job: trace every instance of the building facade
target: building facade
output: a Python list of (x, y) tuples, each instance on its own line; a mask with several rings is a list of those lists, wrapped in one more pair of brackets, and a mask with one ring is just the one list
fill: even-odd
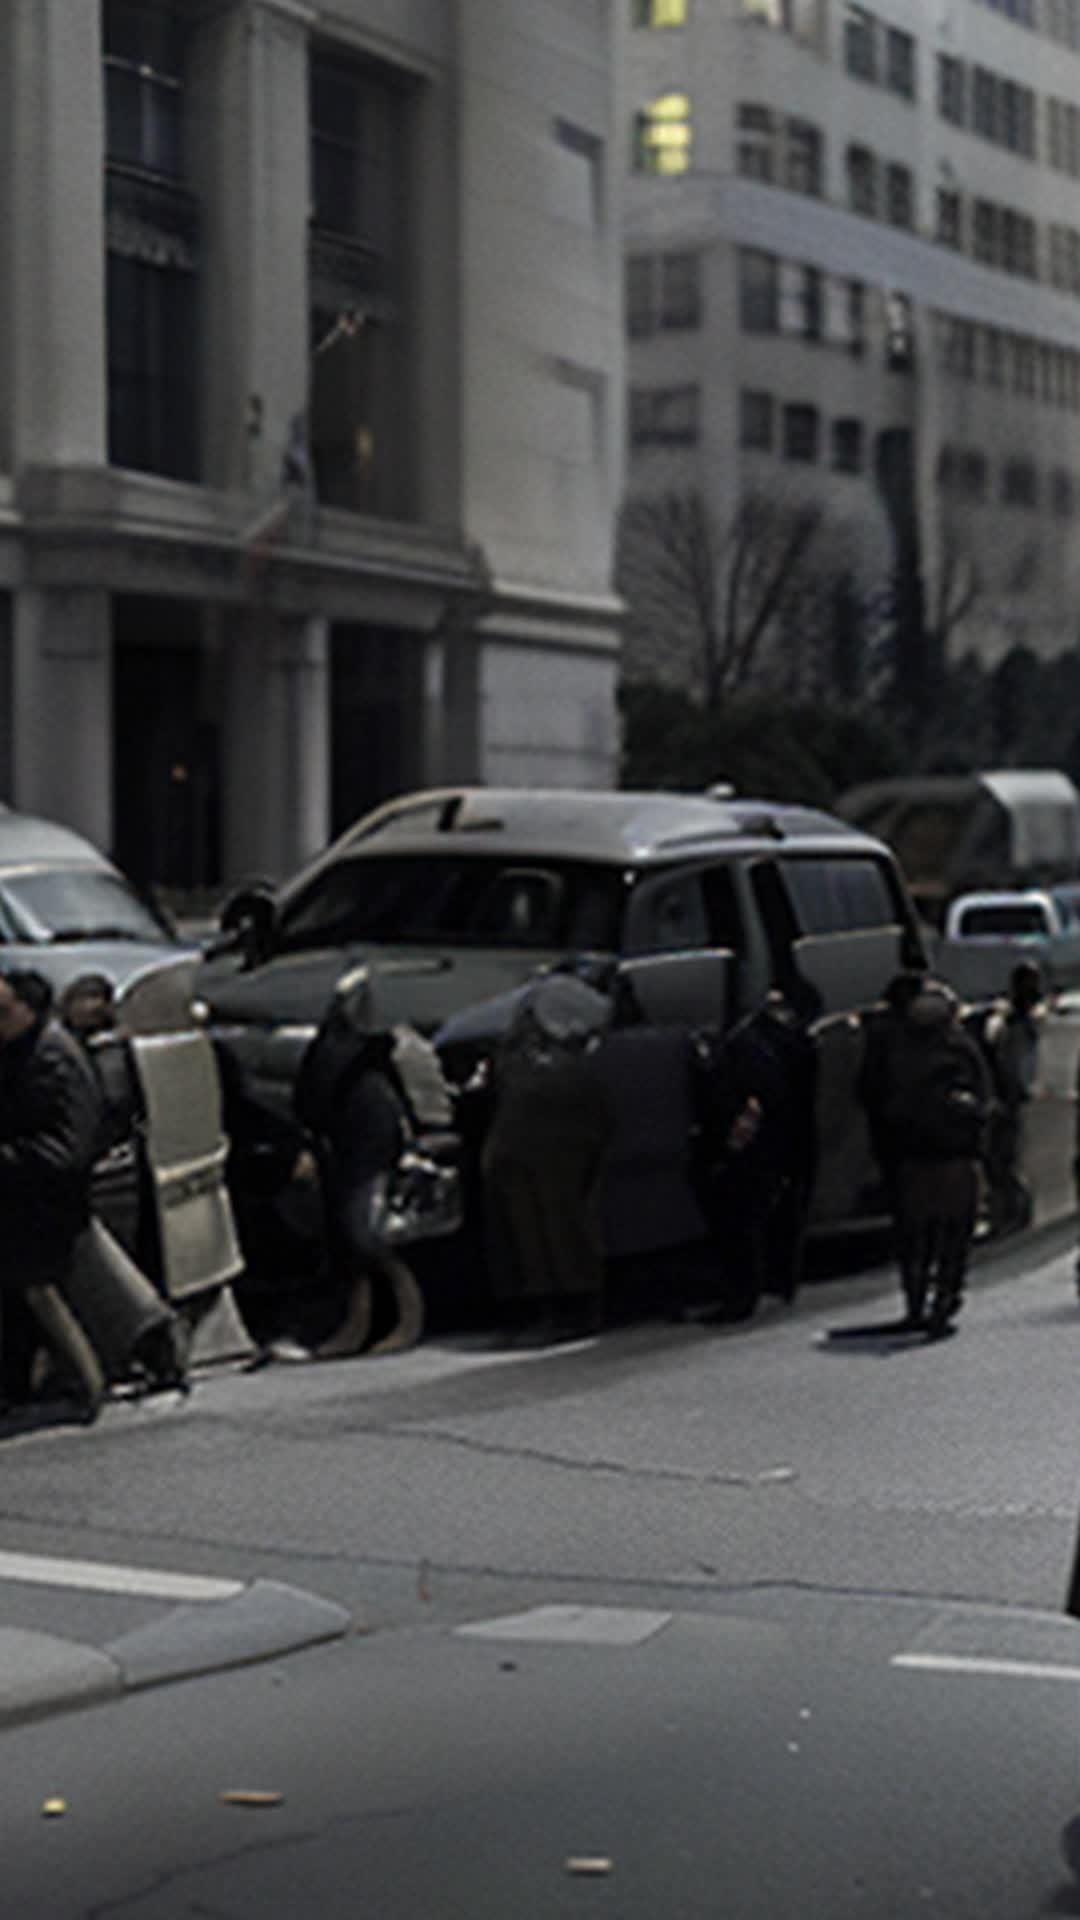
[(139, 877), (187, 888), (288, 871), (376, 800), (408, 785), (453, 780), (604, 785), (614, 776), (618, 609), (611, 592), (611, 529), (624, 445), (617, 191), (624, 168), (614, 104), (613, 14), (606, 0), (2, 0), (0, 37), (0, 799), (79, 826)]
[[(730, 528), (746, 496), (820, 507), (836, 550), (852, 556), (870, 604), (906, 541), (921, 573), (927, 613), (953, 655), (972, 649), (989, 665), (1019, 642), (1048, 657), (1080, 637), (1080, 4), (1059, 0), (627, 0), (631, 134), (627, 228), (631, 486), (636, 494), (699, 486), (721, 529)], [(639, 641), (629, 669), (700, 685), (700, 663), (657, 635)]]

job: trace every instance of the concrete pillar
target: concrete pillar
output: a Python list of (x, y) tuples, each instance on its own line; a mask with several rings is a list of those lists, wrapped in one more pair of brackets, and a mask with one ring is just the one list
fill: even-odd
[(329, 648), (327, 623), (319, 618), (295, 619), (253, 612), (243, 626), (230, 624), (225, 661), (224, 800), (224, 870), (228, 881), (259, 875), (272, 879), (285, 877), (325, 846), (329, 833)]
[(280, 491), (282, 463), (292, 419), (306, 410), (309, 360), (307, 251), (309, 175), (307, 30), (313, 11), (290, 0), (256, 0), (209, 15), (193, 37), (188, 86), (192, 134), (189, 165), (203, 209), (203, 301), (205, 472), (212, 485), (251, 489), (257, 501)]
[(105, 592), (88, 590), (54, 591), (24, 589), (15, 596), (12, 680), (15, 721), (13, 732), (14, 802), (17, 807), (70, 825), (107, 852), (112, 846), (112, 663), (110, 598)]
[(9, 149), (14, 155), (16, 181), (8, 249), (11, 276), (4, 295), (10, 306), (6, 347), (12, 373), (12, 465), (103, 462), (106, 443), (102, 70), (98, 0), (8, 0), (6, 29), (11, 65), (6, 75)]

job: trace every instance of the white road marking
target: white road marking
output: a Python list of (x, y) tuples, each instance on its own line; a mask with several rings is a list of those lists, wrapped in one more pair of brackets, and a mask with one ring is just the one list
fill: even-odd
[(1063, 1681), (1080, 1685), (1080, 1667), (1061, 1664), (972, 1656), (925, 1653), (904, 1653), (892, 1657), (890, 1664), (895, 1667), (914, 1670)]
[(673, 1617), (672, 1613), (632, 1609), (553, 1604), (456, 1628), (461, 1636), (511, 1640), (623, 1646), (638, 1644), (667, 1626)]
[(244, 1582), (154, 1570), (0, 1551), (0, 1579), (164, 1600), (199, 1602), (218, 1601), (235, 1597), (244, 1591)]

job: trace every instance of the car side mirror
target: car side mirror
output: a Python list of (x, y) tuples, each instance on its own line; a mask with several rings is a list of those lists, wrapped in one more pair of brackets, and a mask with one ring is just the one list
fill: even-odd
[(274, 897), (268, 886), (256, 885), (242, 887), (227, 898), (220, 914), (218, 939), (213, 943), (212, 954), (235, 953), (239, 955), (245, 968), (251, 968), (267, 958), (272, 949), (276, 919)]

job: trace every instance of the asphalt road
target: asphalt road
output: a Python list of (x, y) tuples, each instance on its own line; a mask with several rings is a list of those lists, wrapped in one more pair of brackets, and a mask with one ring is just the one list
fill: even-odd
[[(96, 1645), (140, 1627), (153, 1602), (124, 1584), (124, 1569), (285, 1586), (349, 1610), (352, 1632), (289, 1657), (127, 1696), (0, 1732), (5, 1913), (52, 1920), (89, 1916), (377, 1916), (379, 1920), (606, 1914), (625, 1920), (938, 1915), (985, 1920), (1080, 1912), (1070, 1824), (1080, 1813), (1080, 1631), (1061, 1616), (1080, 1485), (1075, 1380), (1080, 1317), (1066, 1232), (981, 1264), (958, 1337), (935, 1347), (824, 1345), (828, 1326), (892, 1308), (886, 1276), (828, 1282), (740, 1331), (644, 1324), (548, 1355), (505, 1355), (459, 1339), (380, 1361), (217, 1374), (185, 1402), (113, 1407), (96, 1429), (32, 1434), (2, 1447), (0, 1548), (57, 1562), (57, 1581), (0, 1576), (0, 1624)], [(114, 1592), (58, 1584), (72, 1558), (118, 1570)], [(230, 1788), (281, 1794), (272, 1806), (223, 1802)]]

